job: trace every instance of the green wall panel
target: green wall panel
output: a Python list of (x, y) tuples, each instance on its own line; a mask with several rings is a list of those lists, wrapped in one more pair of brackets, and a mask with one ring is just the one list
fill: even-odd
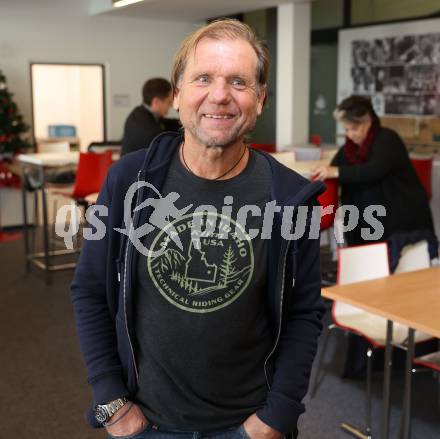
[(312, 30), (316, 30), (330, 28), (338, 27), (342, 26), (343, 22), (343, 0), (317, 0), (312, 3), (311, 14), (311, 24)]
[(333, 111), (336, 106), (337, 92), (337, 45), (315, 45), (311, 47), (310, 108), (309, 118), (310, 124), (310, 135), (319, 134), (323, 143), (335, 143), (336, 125), (332, 115)]
[(388, 21), (409, 18), (414, 18), (429, 15), (440, 12), (440, 0), (352, 0), (352, 25), (373, 22)]

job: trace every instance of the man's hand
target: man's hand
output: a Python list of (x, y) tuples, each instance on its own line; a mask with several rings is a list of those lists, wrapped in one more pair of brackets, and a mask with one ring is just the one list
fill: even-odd
[[(110, 424), (115, 423), (106, 427), (107, 432), (113, 437), (133, 435), (145, 429), (148, 424), (148, 421), (138, 406), (135, 403), (130, 409), (130, 402), (126, 404), (113, 415), (108, 422)], [(122, 418), (118, 421), (121, 416)]]
[(281, 439), (283, 436), (283, 434), (267, 425), (256, 416), (256, 414), (252, 414), (243, 424), (244, 429), (248, 436), (252, 439)]

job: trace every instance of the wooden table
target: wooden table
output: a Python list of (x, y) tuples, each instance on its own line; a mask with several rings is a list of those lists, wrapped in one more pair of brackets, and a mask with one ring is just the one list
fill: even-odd
[(420, 330), (440, 339), (440, 266), (432, 268), (397, 274), (383, 278), (343, 285), (330, 287), (322, 289), (322, 297), (343, 302), (381, 316), (387, 319), (387, 339), (385, 351), (383, 410), (381, 434), (382, 439), (388, 438), (388, 429), (390, 394), (392, 335), (392, 326), (394, 321), (409, 327), (406, 366), (404, 408), (402, 412), (403, 420), (403, 439), (408, 439), (410, 435), (411, 372), (414, 354), (414, 330)]
[[(322, 158), (319, 160), (315, 160), (299, 161), (295, 160), (295, 156), (293, 151), (273, 153), (271, 155), (278, 161), (290, 169), (294, 170), (301, 175), (306, 178), (310, 178), (312, 176), (314, 169), (320, 166), (325, 165), (329, 165), (336, 151), (332, 150), (330, 151), (326, 151)], [(337, 173), (334, 174), (329, 177), (337, 177)]]

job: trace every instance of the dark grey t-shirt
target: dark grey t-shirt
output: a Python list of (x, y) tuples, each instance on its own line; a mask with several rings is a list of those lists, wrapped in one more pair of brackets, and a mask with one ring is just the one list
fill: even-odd
[[(144, 244), (156, 257), (140, 256), (138, 266), (138, 284), (135, 297), (135, 351), (139, 374), (139, 387), (136, 399), (148, 419), (155, 424), (165, 427), (183, 430), (207, 431), (239, 424), (264, 404), (267, 391), (264, 362), (270, 351), (273, 340), (269, 329), (265, 303), (267, 252), (267, 241), (258, 238), (247, 239), (241, 227), (236, 225), (237, 211), (244, 205), (257, 205), (263, 213), (270, 196), (271, 174), (269, 165), (265, 158), (251, 151), (249, 162), (241, 174), (229, 180), (215, 181), (199, 178), (183, 168), (177, 153), (174, 158), (161, 193), (163, 198), (173, 192), (181, 195), (174, 203), (174, 212), (170, 211), (169, 226), (156, 228), (145, 237)], [(263, 217), (248, 214), (246, 230), (261, 229)], [(193, 216), (195, 207), (208, 204), (214, 206), (218, 212)], [(209, 230), (202, 235), (191, 225), (201, 219), (199, 231)], [(150, 223), (157, 221), (150, 216)], [(184, 215), (178, 216), (177, 209)]]

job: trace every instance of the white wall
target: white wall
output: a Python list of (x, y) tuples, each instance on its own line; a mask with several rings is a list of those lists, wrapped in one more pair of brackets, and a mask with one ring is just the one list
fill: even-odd
[(277, 23), (277, 50), (276, 117), (276, 143), (279, 150), (307, 143), (309, 138), (310, 50), (310, 20), (311, 8), (310, 3), (286, 3), (278, 6)]
[[(173, 56), (182, 38), (194, 29), (194, 25), (189, 23), (152, 21), (121, 17), (88, 16), (87, 1), (83, 0), (66, 1), (62, 0), (53, 1), (45, 0), (34, 1), (16, 0), (6, 5), (0, 5), (0, 67), (6, 76), (9, 90), (14, 93), (17, 104), (27, 123), (31, 125), (31, 107), (30, 62), (103, 63), (106, 67), (106, 88), (107, 134), (110, 139), (118, 139), (122, 136), (123, 124), (127, 115), (135, 105), (141, 102), (141, 87), (147, 78), (157, 76), (169, 77)], [(115, 94), (129, 96), (129, 105), (122, 107), (114, 105), (113, 98)]]
[(94, 85), (100, 83), (102, 73), (100, 68), (92, 66), (80, 66), (79, 81), (80, 88), (79, 118), (78, 126), (79, 128), (79, 135), (81, 143), (81, 149), (86, 150), (87, 146), (95, 139), (100, 139), (100, 135), (103, 131), (102, 120), (101, 114), (102, 110), (101, 104), (103, 97), (103, 89)]

